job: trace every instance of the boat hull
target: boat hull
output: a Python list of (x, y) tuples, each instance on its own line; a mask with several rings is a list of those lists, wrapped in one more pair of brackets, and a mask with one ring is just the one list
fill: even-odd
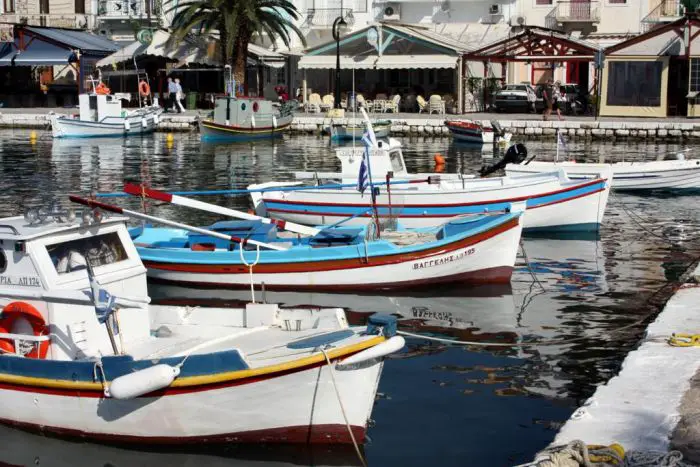
[(208, 120), (200, 120), (199, 127), (202, 141), (228, 141), (232, 142), (241, 141), (246, 141), (260, 139), (269, 139), (279, 137), (290, 127), (293, 117), (290, 115), (277, 119), (277, 125), (268, 125), (256, 127), (247, 126), (227, 125)]
[(158, 124), (158, 117), (162, 113), (162, 109), (151, 109), (126, 117), (109, 117), (100, 122), (95, 122), (69, 118), (65, 116), (53, 115), (50, 118), (52, 130), (52, 134), (54, 138), (79, 138), (112, 137), (139, 135), (151, 133), (155, 130)]
[(508, 164), (505, 171), (512, 175), (542, 172), (563, 168), (571, 179), (585, 180), (597, 176), (600, 170), (607, 167), (612, 167), (612, 188), (619, 191), (653, 191), (700, 190), (700, 160), (631, 162), (624, 162), (609, 164), (594, 164), (584, 163), (531, 161), (527, 166)]
[(466, 122), (462, 121), (456, 122), (446, 121), (445, 124), (449, 130), (454, 140), (459, 142), (477, 144), (494, 143), (494, 135), (493, 131), (484, 129), (481, 125), (471, 122)]
[[(333, 256), (305, 261), (282, 261), (273, 253), (261, 252), (260, 262), (252, 267), (252, 278), (249, 269), (239, 258), (239, 251), (234, 251), (224, 259), (206, 258), (205, 253), (187, 254), (181, 258), (175, 257), (172, 249), (162, 249), (139, 246), (139, 237), (135, 240), (150, 279), (161, 282), (214, 287), (224, 286), (233, 288), (250, 287), (251, 282), (271, 290), (320, 290), (339, 291), (407, 289), (412, 287), (445, 283), (508, 283), (515, 263), (522, 228), (521, 223), (522, 216), (518, 213), (502, 216), (478, 233), (459, 236), (453, 241), (433, 244), (403, 252), (394, 248), (390, 254), (367, 254), (363, 244), (351, 245), (352, 256), (339, 259)], [(256, 257), (255, 250), (244, 253), (246, 264), (254, 264)]]
[[(355, 127), (346, 125), (334, 125), (330, 127), (330, 133), (332, 141), (361, 140), (364, 133), (364, 126)], [(373, 123), (373, 128), (376, 138), (388, 138), (390, 134), (390, 124)]]
[[(329, 366), (323, 363), (299, 370), (291, 370), (272, 377), (253, 377), (215, 386), (211, 389), (159, 394), (154, 397), (144, 396), (129, 400), (119, 400), (103, 397), (101, 391), (94, 392), (56, 388), (29, 388), (21, 385), (3, 384), (0, 390), (0, 422), (30, 430), (103, 441), (142, 444), (242, 443), (268, 442), (295, 443), (352, 443), (331, 378)], [(362, 443), (373, 405), (382, 366), (380, 358), (347, 371), (334, 371), (335, 380), (354, 436)], [(70, 380), (71, 374), (65, 374), (65, 379)], [(61, 362), (49, 363), (59, 367)]]
[[(388, 193), (382, 191), (377, 199), (381, 217), (397, 217), (403, 226), (410, 228), (421, 228), (439, 225), (456, 216), (503, 210), (511, 202), (526, 201), (527, 207), (523, 223), (524, 232), (542, 232), (557, 231), (586, 232), (597, 231), (602, 221), (609, 193), (609, 183), (604, 179), (600, 179), (562, 184), (556, 178), (524, 185), (500, 185), (491, 189), (478, 190), (470, 188), (472, 181), (466, 181), (463, 189), (456, 189), (462, 182), (442, 182), (440, 188), (421, 190), (392, 189), (392, 201), (390, 205)], [(294, 222), (311, 225), (334, 224), (355, 215), (343, 225), (365, 225), (372, 213), (368, 211), (368, 199), (354, 190), (318, 190), (310, 189), (290, 192), (267, 192), (254, 201), (259, 214)]]

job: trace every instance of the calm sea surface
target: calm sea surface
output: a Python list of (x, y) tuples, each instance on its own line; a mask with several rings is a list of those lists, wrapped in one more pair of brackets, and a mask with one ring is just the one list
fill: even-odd
[[(635, 347), (644, 329), (672, 292), (671, 285), (700, 254), (698, 196), (658, 197), (612, 194), (603, 227), (598, 239), (528, 238), (523, 243), (530, 268), (521, 254), (510, 287), (445, 288), (421, 294), (393, 296), (269, 293), (266, 300), (294, 304), (314, 304), (347, 307), (351, 322), (361, 323), (372, 310), (400, 314), (402, 329), (466, 341), (499, 342), (538, 340), (546, 345), (516, 348), (448, 346), (410, 339), (407, 350), (386, 362), (364, 452), (371, 466), (504, 466), (527, 462), (551, 441), (560, 425), (602, 383), (615, 374), (626, 353)], [(65, 194), (118, 191), (127, 179), (173, 190), (244, 188), (248, 183), (290, 179), (299, 170), (333, 171), (340, 169), (326, 140), (310, 136), (289, 137), (275, 143), (202, 145), (196, 135), (176, 135), (170, 143), (162, 133), (148, 138), (54, 141), (44, 131), (31, 143), (28, 131), (0, 131), (0, 216), (21, 214), (26, 206), (38, 205), (55, 199), (66, 202)], [(15, 465), (183, 465), (275, 465), (359, 465), (352, 449), (257, 446), (206, 448), (194, 453), (139, 451), (46, 438), (0, 427), (0, 463)], [(403, 139), (409, 171), (431, 171), (436, 152), (446, 157), (446, 171), (471, 173), (484, 163), (481, 150), (452, 144), (449, 139)], [(683, 146), (627, 143), (586, 145), (569, 143), (569, 152), (581, 161), (671, 159)], [(155, 298), (246, 299), (245, 295), (154, 286), (150, 292)], [(148, 212), (192, 223), (209, 223), (213, 218), (188, 209), (149, 203)], [(551, 143), (527, 143), (530, 153), (549, 160), (554, 156)], [(207, 201), (248, 209), (248, 198), (208, 197)], [(139, 209), (139, 200), (118, 199), (113, 202)]]

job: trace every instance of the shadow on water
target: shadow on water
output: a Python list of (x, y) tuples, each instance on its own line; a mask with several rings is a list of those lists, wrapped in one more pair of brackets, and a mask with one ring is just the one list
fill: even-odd
[[(266, 299), (289, 305), (342, 306), (353, 324), (361, 324), (374, 311), (397, 314), (402, 330), (443, 338), (482, 343), (458, 346), (409, 337), (406, 350), (385, 362), (365, 451), (371, 466), (417, 466), (510, 465), (525, 462), (552, 440), (557, 429), (594, 390), (616, 373), (626, 353), (636, 346), (647, 323), (657, 314), (690, 264), (700, 257), (700, 214), (696, 208), (698, 197), (643, 196), (617, 193), (611, 196), (601, 232), (592, 238), (569, 237), (525, 238), (509, 287), (450, 287), (421, 292), (373, 295), (293, 293), (267, 293)], [(295, 171), (337, 171), (340, 167), (325, 138), (301, 135), (271, 143), (201, 144), (196, 135), (176, 135), (171, 142), (162, 133), (143, 138), (52, 143), (43, 133), (33, 144), (25, 131), (1, 131), (0, 136), (0, 170), (6, 189), (0, 192), (0, 215), (15, 215), (52, 197), (64, 200), (67, 192), (119, 191), (126, 179), (172, 190), (239, 189), (256, 182), (292, 179)], [(160, 453), (135, 451), (35, 437), (11, 430), (2, 433), (1, 461), (22, 466), (38, 457), (44, 465), (63, 460), (100, 459), (100, 465), (192, 464), (277, 465), (356, 465), (353, 451), (334, 457), (300, 457), (305, 450), (265, 447), (244, 447), (190, 454)], [(408, 171), (433, 171), (435, 152), (446, 156), (446, 172), (475, 173), (484, 162), (481, 149), (452, 144), (448, 138), (404, 138)], [(672, 157), (685, 146), (660, 144), (592, 144), (569, 141), (569, 155), (579, 160), (647, 160)], [(153, 283), (148, 290), (159, 301), (236, 302), (249, 299), (249, 292), (168, 288)], [(146, 200), (148, 213), (197, 224), (209, 224), (215, 216)], [(543, 160), (555, 158), (552, 142), (527, 142), (530, 153)], [(248, 197), (211, 196), (205, 200), (240, 209), (250, 208)], [(133, 209), (141, 209), (141, 199), (121, 198), (112, 201)], [(493, 343), (520, 344), (505, 347)]]

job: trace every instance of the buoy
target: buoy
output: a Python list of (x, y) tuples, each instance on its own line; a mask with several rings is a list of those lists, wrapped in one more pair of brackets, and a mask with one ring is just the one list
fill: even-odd
[(127, 133), (130, 129), (130, 122), (127, 120), (125, 120), (124, 123), (124, 128)]
[(141, 119), (141, 124), (142, 128), (146, 129), (145, 128), (147, 127), (148, 123), (147, 124), (147, 120), (145, 117)]
[(123, 400), (131, 399), (169, 386), (180, 373), (180, 368), (171, 366), (166, 364), (158, 364), (147, 368), (115, 378), (108, 387), (104, 389), (105, 396), (116, 399)]
[(400, 336), (394, 336), (389, 339), (375, 346), (360, 352), (345, 359), (336, 365), (340, 367), (361, 363), (373, 359), (377, 359), (399, 351), (405, 346), (405, 339)]
[(35, 140), (37, 137), (37, 133), (35, 131), (31, 131), (30, 135), (30, 139), (33, 140)]
[(434, 161), (436, 165), (443, 165), (445, 164), (445, 160), (443, 156), (439, 153), (436, 153), (434, 157)]
[(166, 137), (166, 141), (171, 142), (172, 142), (174, 138), (172, 133), (168, 133)]

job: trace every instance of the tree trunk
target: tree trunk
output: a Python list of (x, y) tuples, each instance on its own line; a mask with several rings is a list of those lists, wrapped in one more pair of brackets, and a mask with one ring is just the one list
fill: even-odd
[(242, 31), (236, 38), (235, 42), (235, 46), (233, 50), (233, 55), (234, 61), (233, 65), (234, 77), (237, 83), (243, 84), (246, 94), (248, 93), (248, 89), (246, 81), (246, 70), (248, 50), (248, 44), (250, 40), (250, 35)]

